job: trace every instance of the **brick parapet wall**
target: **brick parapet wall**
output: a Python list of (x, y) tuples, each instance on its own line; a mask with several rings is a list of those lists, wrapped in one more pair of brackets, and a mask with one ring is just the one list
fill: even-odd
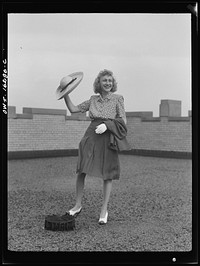
[(85, 120), (80, 120), (80, 118), (74, 119), (69, 118), (64, 115), (48, 115), (33, 114), (31, 119), (29, 118), (25, 119), (25, 118), (18, 117), (14, 119), (8, 119), (8, 151), (16, 151), (39, 150), (44, 150), (67, 149), (77, 149), (79, 142), (90, 122), (91, 121)]
[[(57, 150), (63, 150), (78, 149), (78, 144), (89, 124), (91, 120), (84, 114), (73, 114), (72, 116), (68, 116), (65, 110), (34, 108), (23, 108), (23, 114), (16, 114), (16, 109), (13, 105), (8, 108), (8, 152), (32, 151)], [(153, 117), (153, 112), (127, 112), (127, 120), (128, 134), (127, 138), (133, 149), (140, 150), (152, 150), (163, 151), (184, 152), (191, 153), (192, 147), (191, 111), (188, 117)]]
[(151, 120), (149, 119), (135, 118), (131, 118), (127, 117), (128, 136), (128, 140), (131, 145), (133, 149), (158, 150), (166, 151), (187, 152), (192, 152), (192, 141), (191, 122), (191, 118), (186, 117), (176, 118), (169, 118), (171, 117), (165, 118), (155, 118)]

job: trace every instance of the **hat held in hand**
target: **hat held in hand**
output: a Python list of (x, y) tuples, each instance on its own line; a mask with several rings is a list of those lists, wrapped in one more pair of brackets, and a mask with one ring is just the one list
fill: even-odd
[(64, 95), (68, 94), (74, 90), (79, 84), (81, 81), (83, 77), (83, 72), (76, 72), (62, 78), (60, 82), (60, 86), (57, 88), (56, 93), (57, 100), (63, 99)]

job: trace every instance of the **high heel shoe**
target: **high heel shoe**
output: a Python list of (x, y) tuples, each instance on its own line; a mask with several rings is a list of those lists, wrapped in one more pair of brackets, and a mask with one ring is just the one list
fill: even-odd
[(82, 207), (81, 207), (75, 211), (71, 210), (69, 210), (69, 213), (70, 215), (76, 217), (79, 213), (80, 215), (80, 213), (82, 209)]
[(101, 225), (103, 225), (107, 223), (108, 216), (108, 212), (106, 212), (106, 214), (104, 218), (101, 218), (100, 216), (99, 223)]

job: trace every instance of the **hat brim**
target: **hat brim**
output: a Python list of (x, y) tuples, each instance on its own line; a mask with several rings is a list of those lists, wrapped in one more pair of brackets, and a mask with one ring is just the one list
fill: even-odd
[(57, 100), (59, 100), (63, 98), (66, 94), (68, 94), (74, 90), (79, 84), (83, 78), (83, 72), (76, 72), (69, 75), (69, 76), (73, 78), (71, 79), (75, 79), (72, 83), (68, 85), (64, 88), (63, 89), (60, 85), (57, 89), (56, 92), (56, 96)]

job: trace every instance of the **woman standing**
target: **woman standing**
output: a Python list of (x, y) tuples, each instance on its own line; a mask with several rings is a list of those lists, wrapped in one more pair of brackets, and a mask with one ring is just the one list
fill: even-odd
[(127, 129), (126, 126), (126, 116), (124, 108), (124, 101), (123, 96), (114, 93), (117, 89), (117, 84), (112, 72), (108, 70), (103, 70), (98, 75), (94, 83), (94, 92), (99, 95), (94, 95), (88, 100), (76, 106), (72, 102), (68, 94), (63, 97), (67, 106), (71, 113), (84, 112), (89, 111), (89, 116), (91, 119), (91, 123), (85, 133), (79, 145), (79, 153), (77, 166), (76, 195), (76, 205), (68, 212), (73, 216), (77, 215), (82, 209), (82, 199), (84, 187), (85, 176), (87, 175), (102, 178), (103, 182), (103, 201), (99, 220), (99, 224), (107, 224), (108, 213), (107, 209), (112, 187), (112, 180), (120, 178), (120, 168), (118, 154), (118, 150), (125, 150), (130, 149), (126, 140)]

